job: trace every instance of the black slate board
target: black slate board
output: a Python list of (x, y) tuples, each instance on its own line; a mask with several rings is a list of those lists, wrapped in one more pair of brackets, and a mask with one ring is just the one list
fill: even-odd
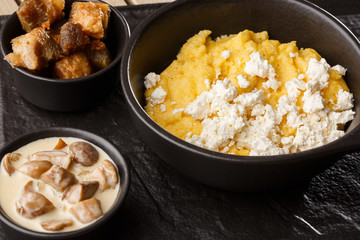
[[(360, 152), (347, 155), (340, 159), (336, 164), (307, 183), (278, 191), (257, 193), (235, 193), (222, 191), (205, 186), (182, 175), (159, 159), (139, 137), (131, 121), (119, 84), (106, 102), (91, 110), (72, 113), (58, 113), (40, 109), (23, 100), (13, 87), (10, 67), (5, 61), (0, 60), (0, 145), (24, 133), (42, 128), (58, 126), (74, 127), (91, 131), (106, 138), (119, 148), (128, 161), (131, 173), (131, 187), (124, 206), (106, 227), (106, 239), (360, 239)], [(360, 12), (359, 1), (347, 1), (343, 4), (314, 0), (317, 4), (334, 11), (343, 22), (360, 38)], [(162, 5), (135, 6), (119, 7), (133, 29), (147, 16)], [(0, 239), (6, 239), (0, 227)], [(1, 27), (7, 17), (0, 17)]]

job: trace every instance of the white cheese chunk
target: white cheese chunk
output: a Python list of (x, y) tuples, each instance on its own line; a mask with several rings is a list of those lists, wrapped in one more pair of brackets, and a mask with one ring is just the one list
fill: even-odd
[(264, 101), (264, 91), (255, 89), (255, 90), (249, 93), (242, 94), (240, 95), (235, 99), (234, 100), (235, 103), (239, 103), (244, 106), (247, 107), (251, 107), (259, 103), (263, 103)]
[(237, 76), (238, 84), (240, 88), (246, 88), (250, 86), (250, 82), (242, 75), (241, 74)]
[(224, 50), (221, 54), (221, 55), (224, 59), (228, 59), (230, 57), (231, 53), (231, 51), (229, 50)]
[(167, 93), (160, 85), (159, 87), (155, 89), (152, 93), (150, 97), (150, 100), (152, 104), (159, 104), (163, 103), (166, 97)]
[(335, 107), (335, 110), (343, 111), (348, 110), (352, 108), (353, 108), (353, 94), (349, 92), (345, 91), (344, 91), (341, 89), (340, 89), (337, 95), (337, 103)]
[(320, 83), (321, 85), (321, 89), (322, 89), (328, 86), (328, 81), (330, 76), (329, 73), (330, 66), (323, 57), (319, 62), (317, 59), (313, 58), (311, 58), (309, 62), (308, 68), (306, 73), (309, 79), (313, 80)]
[(285, 88), (286, 86), (287, 92), (289, 97), (297, 99), (301, 92), (299, 91), (301, 90), (305, 90), (305, 82), (300, 80), (296, 78), (293, 79), (285, 83)]
[(144, 84), (146, 89), (152, 88), (152, 87), (156, 86), (156, 85), (160, 80), (160, 75), (155, 74), (154, 72), (152, 72), (148, 73), (145, 77), (145, 79)]
[(320, 93), (320, 91), (316, 91), (316, 92), (312, 94), (310, 90), (308, 90), (304, 92), (303, 101), (304, 101), (303, 108), (304, 112), (309, 113), (313, 113), (318, 111), (324, 109), (324, 100)]
[(258, 76), (264, 78), (268, 78), (268, 80), (267, 81), (263, 83), (263, 87), (267, 88), (271, 88), (275, 90), (282, 84), (275, 79), (276, 74), (275, 71), (271, 64), (269, 64), (267, 60), (262, 57), (259, 52), (254, 52), (250, 55), (250, 59), (249, 61), (245, 63), (245, 72), (250, 75), (253, 76)]
[(339, 72), (342, 76), (345, 76), (347, 69), (342, 66), (338, 64), (339, 65), (336, 65), (330, 68), (332, 69)]

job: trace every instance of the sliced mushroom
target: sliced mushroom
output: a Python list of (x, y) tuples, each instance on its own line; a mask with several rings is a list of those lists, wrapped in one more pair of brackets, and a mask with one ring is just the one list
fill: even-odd
[(54, 148), (55, 150), (60, 149), (61, 149), (67, 146), (66, 142), (64, 142), (60, 137), (57, 144)]
[(85, 200), (78, 203), (71, 208), (70, 211), (79, 222), (86, 224), (84, 223), (89, 223), (95, 220), (103, 215), (102, 210), (100, 205), (100, 201), (95, 198), (90, 198), (92, 199)]
[(24, 187), (24, 188), (21, 193), (19, 198), (16, 202), (16, 209), (19, 214), (27, 218), (31, 219), (44, 214), (54, 209), (55, 208), (53, 204), (46, 197), (39, 193), (34, 191), (33, 187), (32, 186), (32, 181), (29, 181)]
[(52, 164), (50, 162), (46, 161), (38, 160), (40, 161), (30, 161), (26, 162), (22, 165), (20, 167), (18, 170), (19, 171), (22, 173), (27, 175), (35, 179), (39, 179), (42, 174), (47, 171), (52, 167)]
[(86, 142), (78, 141), (79, 142), (74, 142), (70, 144), (69, 149), (74, 155), (74, 161), (84, 166), (91, 166), (97, 162), (99, 158), (99, 154), (97, 150), (90, 144)]
[(70, 219), (50, 219), (52, 220), (48, 220), (41, 222), (41, 226), (46, 230), (51, 231), (58, 231), (63, 229), (66, 227), (73, 225), (73, 221)]
[(66, 189), (63, 195), (62, 200), (66, 199), (68, 202), (74, 204), (92, 197), (98, 188), (99, 184), (98, 182), (83, 182), (85, 183), (81, 183), (75, 184)]
[(12, 161), (16, 161), (20, 158), (21, 154), (17, 153), (7, 153), (4, 157), (2, 161), (3, 161), (4, 168), (6, 172), (7, 172), (10, 177), (15, 170), (15, 169), (11, 164)]
[(99, 188), (101, 192), (109, 188), (115, 188), (119, 180), (118, 181), (118, 176), (117, 171), (114, 165), (108, 160), (104, 160), (91, 174), (91, 179), (96, 181), (99, 182)]
[(50, 169), (41, 175), (41, 179), (46, 183), (50, 185), (56, 189), (56, 190), (61, 192), (65, 190), (68, 187), (76, 182), (76, 178), (75, 177), (72, 173), (61, 167), (57, 165), (53, 165)]
[(30, 160), (37, 160), (48, 161), (52, 163), (60, 166), (66, 169), (68, 168), (73, 158), (73, 156), (64, 152), (60, 151), (40, 151), (42, 152), (37, 152), (33, 154), (30, 155)]

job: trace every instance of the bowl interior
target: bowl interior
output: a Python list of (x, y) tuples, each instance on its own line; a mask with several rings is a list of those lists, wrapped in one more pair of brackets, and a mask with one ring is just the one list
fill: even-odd
[[(175, 59), (179, 50), (186, 40), (203, 29), (211, 29), (213, 38), (224, 34), (233, 34), (248, 29), (256, 32), (267, 30), (271, 39), (276, 39), (283, 43), (296, 40), (299, 48), (312, 48), (318, 51), (331, 65), (340, 64), (348, 69), (345, 79), (355, 99), (355, 108), (356, 114), (354, 119), (348, 128), (347, 133), (360, 124), (358, 100), (360, 96), (360, 90), (358, 64), (360, 60), (360, 53), (359, 42), (353, 34), (337, 20), (325, 11), (306, 1), (276, 0), (271, 1), (253, 0), (226, 0), (222, 1), (208, 0), (200, 0), (198, 1), (179, 1), (164, 7), (151, 17), (144, 21), (142, 25), (134, 32), (130, 40), (131, 46), (126, 51), (124, 58), (127, 62), (122, 66), (127, 75), (123, 74), (123, 81), (130, 81), (130, 87), (135, 99), (131, 100), (136, 111), (141, 112), (144, 105), (144, 76), (150, 72), (160, 73)], [(151, 119), (145, 116), (145, 121), (151, 124)], [(129, 80), (124, 79), (128, 76)]]
[[(86, 77), (75, 79), (77, 80), (72, 79), (67, 81), (75, 81), (90, 77), (94, 75), (98, 75), (112, 67), (120, 61), (123, 51), (130, 34), (130, 30), (128, 25), (124, 17), (114, 7), (110, 6), (111, 10), (110, 18), (109, 23), (104, 42), (109, 49), (112, 56), (112, 61), (110, 65), (105, 68)], [(8, 19), (4, 25), (1, 34), (0, 39), (1, 49), (3, 56), (7, 55), (8, 53), (12, 52), (11, 40), (16, 37), (26, 33), (22, 28), (15, 11)], [(55, 80), (57, 79), (52, 78), (48, 71), (40, 71), (34, 72), (20, 67), (16, 67), (17, 70), (29, 76), (34, 76), (40, 78), (38, 79)], [(68, 19), (69, 11), (70, 13), (72, 3), (77, 1), (75, 0), (67, 0), (63, 11), (65, 14), (65, 18)], [(60, 82), (63, 80), (59, 80)], [(88, 0), (81, 0), (84, 1)]]
[(48, 233), (36, 232), (26, 229), (18, 225), (8, 218), (6, 214), (0, 206), (0, 220), (16, 231), (32, 237), (48, 239), (57, 239), (79, 236), (84, 234), (97, 228), (106, 222), (110, 217), (114, 215), (124, 201), (128, 191), (130, 178), (126, 161), (119, 151), (110, 143), (106, 140), (92, 133), (77, 129), (69, 128), (51, 128), (42, 130), (24, 135), (18, 138), (2, 148), (0, 152), (1, 159), (5, 154), (13, 151), (33, 141), (49, 137), (74, 137), (86, 140), (96, 145), (109, 155), (116, 165), (119, 173), (120, 183), (120, 190), (112, 208), (103, 216), (95, 222), (81, 229), (68, 232)]

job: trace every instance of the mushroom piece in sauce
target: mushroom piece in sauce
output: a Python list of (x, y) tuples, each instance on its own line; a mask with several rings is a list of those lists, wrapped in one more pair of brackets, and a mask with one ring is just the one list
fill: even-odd
[(42, 160), (52, 162), (50, 163), (55, 164), (67, 169), (71, 163), (73, 157), (71, 154), (67, 154), (66, 152), (54, 150), (55, 151), (42, 151), (31, 154), (29, 159), (32, 161), (33, 160)]
[(61, 149), (67, 146), (66, 142), (63, 140), (61, 139), (63, 138), (59, 138), (58, 142), (54, 148), (54, 150)]
[(92, 199), (85, 200), (78, 203), (71, 208), (70, 211), (74, 216), (74, 217), (82, 223), (89, 223), (95, 220), (103, 215), (103, 213), (100, 205), (100, 201), (95, 198), (90, 198)]
[(52, 220), (48, 220), (41, 222), (41, 226), (46, 230), (51, 231), (58, 231), (64, 229), (65, 227), (73, 225), (73, 221), (70, 219), (50, 219)]
[(19, 214), (27, 218), (31, 219), (46, 213), (54, 209), (55, 208), (53, 204), (46, 197), (39, 193), (34, 191), (34, 190), (32, 186), (33, 181), (29, 181), (24, 187), (21, 193), (19, 198), (16, 202), (16, 209)]
[(39, 179), (43, 173), (49, 170), (52, 166), (51, 162), (39, 160), (40, 161), (38, 161), (34, 160), (36, 161), (32, 161), (26, 162), (19, 167), (18, 171), (31, 177), (35, 179)]
[(66, 189), (63, 195), (62, 200), (66, 199), (69, 203), (77, 203), (83, 200), (85, 200), (92, 197), (98, 188), (100, 183), (96, 182), (85, 182), (81, 183), (75, 184)]
[(92, 179), (99, 182), (99, 188), (101, 192), (102, 192), (109, 188), (115, 188), (118, 182), (118, 178), (117, 171), (115, 167), (110, 161), (105, 159), (105, 160), (100, 163), (100, 164), (91, 174)]
[(8, 153), (4, 156), (3, 161), (3, 163), (5, 171), (7, 172), (10, 177), (15, 170), (15, 169), (11, 164), (12, 161), (16, 161), (20, 158), (20, 154), (16, 153)]
[(84, 166), (91, 166), (97, 162), (99, 158), (99, 154), (97, 150), (90, 144), (85, 142), (79, 141), (70, 144), (69, 149), (74, 155), (74, 161)]
[(68, 187), (73, 184), (77, 181), (75, 175), (63, 168), (57, 165), (53, 165), (50, 169), (41, 175), (41, 179), (46, 183), (50, 185), (56, 189), (56, 190), (61, 192), (65, 190)]

